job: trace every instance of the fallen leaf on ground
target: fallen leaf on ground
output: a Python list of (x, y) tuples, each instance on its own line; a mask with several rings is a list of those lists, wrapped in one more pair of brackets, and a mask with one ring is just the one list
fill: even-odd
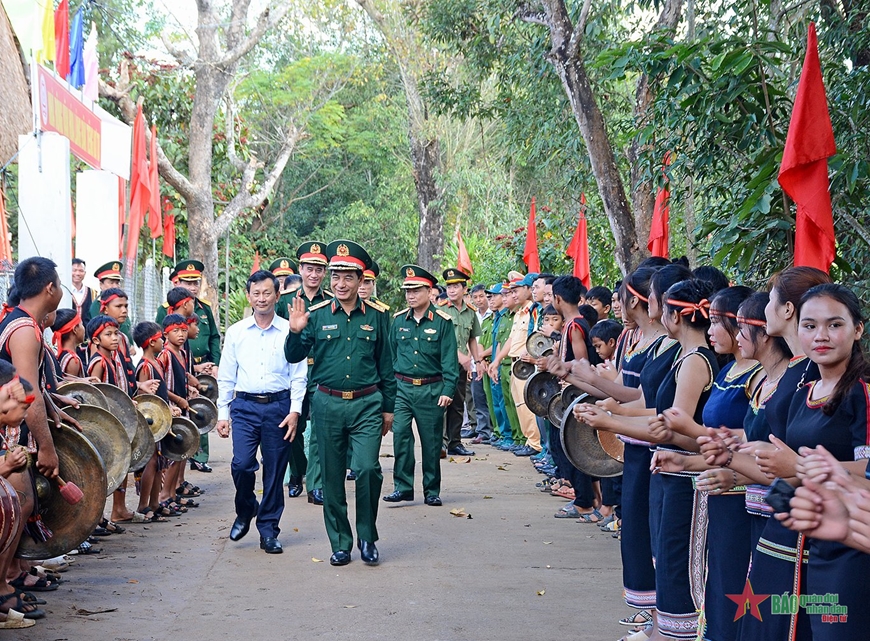
[(497, 469), (503, 471), (507, 471), (507, 468), (503, 466), (497, 466)]
[(483, 498), (484, 499), (492, 499), (493, 497), (488, 495), (484, 495)]
[(456, 463), (456, 461), (453, 456), (448, 459), (448, 463)]
[(92, 611), (84, 609), (76, 609), (75, 614), (77, 615), (84, 616), (99, 615), (97, 614), (109, 613), (117, 611), (117, 608), (113, 608), (107, 609), (102, 610)]
[(537, 591), (536, 595), (541, 596), (545, 595), (546, 590), (544, 589), (543, 590)]
[(544, 541), (543, 543), (544, 545), (548, 545), (552, 544), (552, 541)]
[(133, 584), (138, 584), (139, 582), (139, 581), (135, 579), (132, 579), (127, 582)]
[(466, 516), (466, 514), (464, 510), (464, 508), (456, 508), (451, 510), (450, 509), (450, 514), (457, 517), (462, 517)]
[(345, 605), (344, 608), (348, 609), (352, 609), (358, 607), (355, 605)]
[(323, 561), (314, 557), (312, 557), (312, 562), (319, 563), (323, 562)]
[(462, 463), (470, 463), (472, 459), (470, 458), (472, 457), (469, 457), (462, 461)]
[(293, 531), (298, 533), (299, 531), (299, 529), (297, 528), (293, 528)]

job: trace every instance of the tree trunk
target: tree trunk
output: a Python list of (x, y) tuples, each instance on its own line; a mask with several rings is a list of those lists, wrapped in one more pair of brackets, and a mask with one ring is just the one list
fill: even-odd
[(439, 145), (437, 140), (419, 140), (412, 131), (409, 135), (411, 157), (415, 182), (419, 215), (419, 225), (417, 255), (417, 264), (429, 271), (435, 273), (439, 271), (439, 259), (443, 252), (444, 243), (443, 228), (443, 210), (439, 191), (436, 182), (436, 176), (439, 166)]

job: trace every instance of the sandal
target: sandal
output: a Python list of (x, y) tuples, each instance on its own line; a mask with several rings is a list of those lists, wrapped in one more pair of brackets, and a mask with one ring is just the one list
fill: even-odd
[(59, 584), (63, 582), (59, 574), (48, 570), (40, 565), (31, 567), (29, 574), (40, 578), (44, 578)]
[(204, 493), (202, 489), (186, 481), (184, 481), (176, 490), (176, 495), (186, 497), (197, 497)]
[(170, 516), (180, 516), (183, 512), (187, 512), (187, 508), (183, 508), (173, 501), (171, 500), (167, 500), (160, 503), (159, 502), (159, 506), (165, 510), (169, 510), (168, 513), (163, 510), (162, 514)]
[(584, 513), (580, 513), (579, 517), (578, 522), (583, 523), (600, 523), (604, 519), (603, 515), (596, 509), (595, 508), (590, 512)]
[[(103, 518), (99, 525), (102, 528), (106, 530), (111, 534), (121, 534), (125, 532), (125, 528), (120, 526), (116, 523), (105, 518)], [(130, 520), (132, 521), (135, 519), (131, 518)]]
[(6, 614), (6, 619), (0, 623), (0, 629), (22, 629), (31, 627), (36, 624), (35, 620), (25, 618), (25, 615), (11, 608)]
[(112, 532), (105, 528), (100, 525), (98, 525), (92, 533), (92, 536), (96, 536), (103, 537), (112, 535)]
[(646, 610), (642, 610), (633, 615), (619, 620), (618, 623), (624, 626), (644, 626), (647, 624), (652, 622), (652, 615)]
[(24, 616), (23, 618), (35, 620), (40, 619), (45, 617), (45, 612), (35, 607), (35, 605), (26, 603), (17, 592), (14, 591), (6, 595), (0, 597), (0, 607), (10, 601), (15, 601), (8, 606), (6, 614), (8, 619), (11, 611), (16, 611)]
[(89, 542), (85, 542), (81, 544), (75, 549), (71, 551), (70, 554), (81, 555), (85, 555), (98, 554), (102, 552), (102, 548), (93, 547)]
[(145, 523), (149, 522), (148, 518), (147, 518), (141, 513), (137, 511), (133, 511), (131, 519), (123, 520), (123, 522), (132, 523)]
[(599, 528), (604, 529), (612, 522), (617, 519), (614, 513), (610, 513), (612, 514), (607, 515), (603, 520), (598, 523)]
[(147, 508), (142, 512), (136, 512), (140, 515), (144, 522), (149, 523), (168, 522), (168, 519), (156, 512), (151, 508)]
[(608, 532), (615, 533), (620, 531), (621, 527), (621, 519), (617, 519), (601, 527), (602, 531)]
[(46, 605), (47, 601), (43, 600), (28, 592), (22, 591), (16, 588), (15, 590), (19, 595), (22, 601), (25, 603), (33, 605)]
[(176, 501), (179, 506), (185, 507), (196, 508), (200, 506), (200, 504), (191, 498), (184, 498), (177, 496)]
[(578, 518), (580, 514), (576, 507), (575, 507), (573, 503), (569, 503), (554, 514), (554, 517), (561, 519)]
[(563, 486), (556, 490), (551, 491), (551, 495), (571, 500), (574, 500), (576, 497), (575, 492), (573, 488), (569, 486)]
[(59, 585), (45, 578), (37, 578), (36, 582), (29, 585), (25, 583), (27, 577), (32, 575), (26, 572), (22, 572), (17, 578), (9, 582), (10, 586), (24, 590), (36, 592), (40, 592), (53, 591), (58, 589)]

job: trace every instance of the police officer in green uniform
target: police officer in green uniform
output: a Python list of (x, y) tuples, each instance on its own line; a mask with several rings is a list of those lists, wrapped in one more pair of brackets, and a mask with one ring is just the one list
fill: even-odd
[(372, 263), (369, 255), (361, 246), (349, 240), (337, 240), (328, 245), (331, 290), (334, 297), (307, 309), (301, 297), (294, 299), (290, 317), (290, 332), (285, 344), (285, 356), (289, 362), (298, 362), (314, 350), (314, 364), (309, 369), (309, 378), (317, 385), (312, 400), (313, 423), (323, 466), (324, 494), (324, 519), (333, 554), (330, 559), (331, 565), (342, 566), (350, 562), (354, 535), (348, 519), (345, 487), (346, 458), (349, 444), (353, 446), (356, 481), (356, 522), (357, 542), (363, 562), (370, 565), (378, 564), (376, 517), (383, 478), (379, 461), (379, 449), (383, 435), (392, 428), (397, 381), (394, 374), (389, 338), (389, 318), (386, 313), (360, 299), (357, 295), (363, 272)]
[[(307, 453), (305, 445), (304, 430), (298, 430), (290, 449), (288, 494), (291, 498), (301, 495), (303, 476), (308, 489), (307, 496), (309, 504), (323, 505), (323, 478), (317, 441), (314, 437), (314, 422), (310, 410), (315, 384), (309, 374), (307, 391), (303, 403), (301, 420), (309, 420), (311, 427)], [(280, 298), (275, 313), (289, 320), (289, 311), (295, 298), (300, 297), (303, 301), (306, 309), (331, 298), (332, 293), (322, 288), (327, 269), (328, 261), (325, 251), (326, 245), (318, 241), (306, 241), (298, 247), (296, 253), (302, 285), (298, 290)], [(307, 359), (309, 373), (314, 363), (313, 349)]]
[(391, 343), (394, 355), (394, 368), (398, 382), (393, 428), (394, 466), (394, 492), (382, 498), (387, 502), (413, 501), (414, 497), (414, 440), (412, 421), (416, 422), (421, 444), (424, 495), (426, 506), (442, 506), (440, 495), (441, 470), (440, 463), (444, 411), (450, 404), (454, 395), (459, 369), (455, 333), (451, 316), (430, 302), (429, 293), (437, 279), (418, 265), (406, 265), (401, 268), (404, 279), (402, 284), (409, 307), (395, 313), (390, 333)]
[[(177, 284), (189, 290), (194, 298), (194, 313), (198, 318), (199, 335), (189, 343), (195, 372), (218, 376), (215, 367), (219, 365), (221, 345), (220, 333), (209, 303), (199, 298), (204, 264), (197, 260), (188, 259), (179, 262), (172, 271), (177, 280)], [(202, 472), (211, 472), (212, 468), (207, 464), (209, 456), (208, 434), (203, 434), (200, 440), (200, 449), (195, 456), (190, 459), (190, 469)], [(168, 303), (164, 303), (157, 311), (156, 323), (161, 324), (168, 311)]]
[(289, 317), (288, 308), (294, 292), (285, 288), (284, 283), (286, 277), (295, 273), (296, 265), (290, 258), (285, 257), (281, 257), (272, 262), (269, 267), (269, 271), (278, 278), (280, 286), (279, 291), (279, 299), (276, 305), (276, 313), (283, 318), (287, 319)]
[[(111, 288), (121, 288), (122, 274), (124, 263), (119, 261), (111, 261), (102, 265), (94, 271), (94, 276), (99, 282), (101, 292)], [(135, 344), (132, 338), (132, 326), (129, 317), (120, 326), (120, 330), (128, 339), (131, 351), (131, 355), (135, 353)], [(100, 306), (99, 293), (91, 304), (89, 311), (91, 319), (101, 314)]]
[(461, 441), (461, 435), (467, 382), (472, 358), (478, 367), (482, 367), (478, 337), (482, 334), (476, 307), (464, 301), (468, 281), (471, 277), (458, 269), (452, 268), (444, 271), (443, 276), (446, 285), (447, 303), (440, 308), (452, 317), (455, 329), (459, 368), (457, 387), (452, 402), (445, 412), (444, 431), (444, 445), (448, 454), (456, 456), (473, 456), (475, 452), (465, 448)]

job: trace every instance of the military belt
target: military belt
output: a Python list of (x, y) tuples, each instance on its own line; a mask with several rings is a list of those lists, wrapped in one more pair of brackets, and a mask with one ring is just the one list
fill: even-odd
[(396, 373), (395, 376), (398, 380), (409, 383), (415, 386), (419, 386), (426, 385), (442, 381), (444, 376), (439, 375), (430, 377), (418, 378), (411, 377)]
[(370, 395), (379, 390), (377, 384), (355, 390), (337, 390), (321, 385), (316, 386), (318, 390), (331, 396), (341, 398), (344, 400), (352, 400)]

